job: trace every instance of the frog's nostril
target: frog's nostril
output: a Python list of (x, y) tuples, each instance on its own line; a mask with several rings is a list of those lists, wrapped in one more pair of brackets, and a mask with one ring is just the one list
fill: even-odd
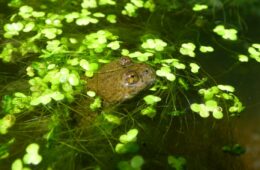
[(147, 75), (151, 72), (150, 71), (147, 67), (147, 69), (145, 69), (143, 73), (146, 75)]

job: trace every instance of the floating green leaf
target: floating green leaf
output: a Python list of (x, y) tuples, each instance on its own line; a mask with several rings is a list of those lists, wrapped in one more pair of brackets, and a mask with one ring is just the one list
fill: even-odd
[(148, 117), (152, 118), (156, 115), (156, 111), (154, 107), (153, 106), (149, 106), (141, 110), (141, 114), (144, 115), (148, 116)]
[(217, 85), (217, 86), (220, 90), (230, 92), (234, 92), (235, 90), (236, 89), (232, 86), (228, 85)]
[(19, 35), (19, 32), (24, 28), (24, 24), (20, 22), (16, 22), (18, 23), (5, 24), (4, 27), (5, 32), (4, 35), (5, 38), (11, 38), (16, 35)]
[(143, 42), (141, 46), (143, 47), (141, 48), (152, 50), (159, 51), (163, 51), (164, 49), (167, 45), (167, 43), (166, 43), (160, 39), (148, 39), (144, 42)]
[(119, 141), (122, 143), (126, 143), (135, 142), (137, 138), (138, 130), (136, 129), (130, 129), (127, 133), (120, 136)]
[(135, 169), (141, 169), (142, 165), (144, 164), (144, 160), (142, 156), (138, 155), (137, 155), (133, 157), (130, 162), (131, 167), (133, 167)]
[(199, 50), (203, 53), (213, 52), (214, 50), (214, 48), (210, 46), (200, 46), (200, 49)]
[(94, 100), (94, 102), (90, 104), (90, 108), (91, 110), (95, 110), (99, 108), (101, 108), (101, 104), (102, 102), (100, 98), (98, 97), (97, 96)]
[(245, 55), (240, 54), (239, 56), (238, 54), (239, 61), (242, 62), (248, 62), (249, 58)]
[(202, 4), (195, 4), (192, 9), (194, 10), (192, 11), (197, 11), (195, 12), (200, 11), (201, 11), (209, 8), (207, 7), (209, 6)]
[(119, 41), (115, 41), (111, 42), (106, 46), (112, 49), (113, 50), (118, 50), (120, 48), (120, 44)]
[(109, 15), (108, 14), (106, 18), (108, 22), (109, 21), (111, 23), (116, 23), (117, 22), (116, 18), (117, 19), (116, 15), (112, 14)]
[(195, 63), (190, 63), (191, 71), (193, 73), (198, 73), (198, 72), (200, 68), (200, 66)]
[(23, 170), (23, 164), (21, 159), (16, 159), (12, 164), (11, 169), (14, 170)]
[(127, 144), (118, 143), (115, 148), (116, 153), (121, 154), (130, 153), (134, 153), (138, 151), (139, 147), (136, 143), (125, 143)]
[(31, 164), (38, 165), (42, 160), (42, 156), (38, 154), (39, 148), (40, 148), (38, 144), (36, 143), (31, 143), (31, 144), (27, 146), (26, 151), (27, 153), (24, 155), (23, 160), (25, 164)]
[(183, 55), (187, 55), (191, 57), (195, 57), (195, 55), (194, 51), (196, 47), (195, 44), (194, 44), (190, 42), (188, 43), (184, 43), (182, 44), (180, 49), (179, 52)]
[(176, 77), (172, 72), (171, 74), (171, 70), (170, 67), (166, 66), (164, 66), (160, 68), (161, 69), (156, 71), (156, 75), (157, 75), (161, 77), (166, 77), (169, 81), (173, 81), (177, 78)]
[(146, 104), (151, 105), (153, 105), (162, 100), (161, 99), (161, 98), (157, 96), (152, 95), (148, 95), (144, 97), (144, 102), (145, 100)]
[(14, 115), (8, 114), (6, 115), (1, 119), (0, 120), (0, 134), (5, 134), (7, 133), (9, 128), (11, 128), (14, 124), (16, 119)]
[(119, 125), (121, 124), (121, 119), (117, 116), (110, 114), (103, 114), (104, 118), (109, 122), (114, 124)]
[(214, 32), (219, 35), (222, 36), (223, 39), (233, 40), (231, 41), (237, 40), (237, 30), (233, 29), (227, 29), (223, 26), (225, 25), (218, 25), (213, 29), (213, 33)]

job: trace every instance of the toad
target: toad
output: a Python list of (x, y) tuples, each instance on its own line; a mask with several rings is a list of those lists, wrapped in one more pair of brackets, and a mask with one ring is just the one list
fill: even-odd
[(122, 57), (115, 60), (103, 66), (92, 78), (88, 79), (87, 84), (88, 89), (96, 92), (98, 96), (100, 96), (105, 104), (114, 104), (123, 102), (128, 99), (131, 99), (141, 91), (154, 83), (156, 76), (154, 71), (149, 65), (142, 63), (135, 63), (128, 57)]

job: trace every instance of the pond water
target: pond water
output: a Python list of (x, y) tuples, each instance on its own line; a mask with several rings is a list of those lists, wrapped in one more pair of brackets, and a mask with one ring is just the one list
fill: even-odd
[[(171, 120), (166, 120), (162, 115), (153, 119), (145, 120), (145, 124), (140, 125), (143, 129), (139, 138), (140, 142), (142, 156), (148, 159), (148, 163), (144, 165), (144, 169), (166, 169), (167, 162), (165, 158), (170, 154), (174, 154), (187, 158), (187, 169), (210, 170), (259, 170), (260, 168), (260, 65), (254, 62), (242, 64), (234, 65), (235, 60), (226, 58), (225, 54), (218, 53), (214, 56), (198, 59), (203, 68), (220, 84), (230, 84), (236, 88), (236, 95), (239, 97), (246, 107), (239, 118), (231, 121), (226, 119), (222, 121), (218, 121), (209, 119), (202, 119), (197, 115), (193, 114), (179, 118), (172, 117)], [(8, 83), (18, 80), (18, 84), (25, 67), (26, 63), (17, 65), (0, 63), (0, 92), (13, 91), (8, 87)], [(110, 141), (106, 140), (106, 144), (108, 143), (106, 150), (98, 149), (98, 156), (104, 159), (104, 167), (108, 169), (113, 169), (115, 163), (119, 160), (120, 156), (114, 157), (110, 147)], [(221, 147), (232, 142), (237, 142), (246, 148), (246, 153), (240, 156), (234, 156), (222, 152)], [(246, 34), (256, 42), (260, 42), (259, 38), (254, 35), (260, 31), (259, 22), (254, 21), (259, 20), (259, 16), (246, 18), (249, 30)], [(125, 111), (130, 108), (134, 108), (142, 98), (144, 96), (139, 96), (129, 102), (136, 105), (128, 105), (125, 103), (119, 108)], [(4, 165), (0, 163), (0, 169), (6, 168), (7, 164), (11, 165), (13, 160), (7, 160)], [(25, 132), (19, 138), (30, 136), (30, 132)], [(73, 163), (69, 162), (65, 165), (72, 165), (78, 163), (72, 158)], [(82, 164), (85, 165), (92, 161), (85, 161), (83, 156)], [(19, 85), (15, 86), (16, 90), (25, 88)], [(166, 38), (175, 39), (174, 34)], [(19, 130), (12, 131), (18, 136)], [(144, 118), (140, 118), (137, 122), (132, 121), (137, 124)], [(25, 144), (21, 141), (24, 152)], [(22, 155), (23, 151), (19, 151), (18, 155)], [(92, 142), (93, 146), (97, 147), (95, 142)], [(158, 107), (165, 107), (163, 103)], [(168, 28), (164, 28), (167, 30), (165, 34), (167, 34)], [(156, 22), (155, 25), (159, 27)], [(170, 23), (168, 27), (172, 26)], [(81, 154), (76, 153), (77, 156)], [(26, 86), (27, 84), (21, 83)], [(130, 158), (126, 156), (124, 158)]]

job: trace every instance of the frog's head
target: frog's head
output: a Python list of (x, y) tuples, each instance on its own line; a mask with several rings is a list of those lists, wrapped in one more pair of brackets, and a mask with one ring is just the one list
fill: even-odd
[(107, 64), (105, 65), (98, 71), (98, 73), (93, 76), (93, 78), (88, 80), (88, 88), (94, 91), (102, 98), (105, 103), (120, 103), (135, 96), (141, 91), (145, 89), (154, 83), (156, 78), (155, 72), (148, 64), (140, 63), (134, 63), (130, 58), (126, 57), (122, 57)]
[(155, 72), (149, 65), (145, 64), (136, 64), (138, 63), (130, 65), (126, 68), (125, 72), (122, 73), (122, 79), (121, 83), (122, 85), (122, 89), (125, 89), (125, 93), (124, 100), (129, 99), (133, 97), (139, 93), (141, 91), (152, 85), (155, 81), (156, 78), (155, 73)]

